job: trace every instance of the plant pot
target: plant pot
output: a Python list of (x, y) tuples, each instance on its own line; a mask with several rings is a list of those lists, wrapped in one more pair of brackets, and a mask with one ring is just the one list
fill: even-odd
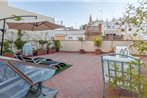
[(49, 54), (49, 49), (47, 49), (47, 54)]
[(15, 53), (17, 54), (23, 54), (22, 50), (20, 50)]
[(111, 56), (115, 56), (115, 55), (114, 52), (115, 54), (114, 50), (109, 50), (109, 55)]
[(55, 48), (51, 49), (48, 49), (48, 54), (56, 53), (57, 52)]
[(56, 49), (56, 52), (59, 52), (60, 49)]
[(119, 89), (117, 88), (113, 88), (109, 86), (107, 86), (106, 91), (106, 98), (119, 98)]
[(14, 58), (14, 57), (13, 53), (6, 53), (8, 54), (3, 54), (3, 56)]
[(39, 55), (43, 55), (47, 54), (47, 50), (43, 49), (40, 49), (36, 51), (37, 53), (35, 54)]
[(37, 50), (33, 50), (33, 55), (36, 56), (37, 56)]
[(82, 54), (86, 53), (84, 49), (80, 49), (80, 54)]
[(137, 93), (134, 93), (124, 89), (115, 87), (116, 88), (113, 88), (108, 85), (106, 89), (106, 98), (138, 98)]
[(101, 50), (99, 49), (95, 49), (95, 53), (96, 55), (100, 55), (101, 54)]
[(109, 53), (114, 53), (114, 50), (109, 50)]

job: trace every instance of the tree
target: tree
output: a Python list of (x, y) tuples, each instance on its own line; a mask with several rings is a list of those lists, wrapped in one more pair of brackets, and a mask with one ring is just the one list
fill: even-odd
[(145, 31), (145, 29), (140, 26), (144, 23), (147, 23), (147, 2), (144, 0), (140, 2), (137, 2), (139, 3), (135, 5), (131, 4), (128, 4), (128, 6), (126, 10), (126, 12), (123, 19), (125, 21), (123, 21), (126, 25), (136, 27), (136, 30), (133, 32), (131, 33), (133, 33), (131, 37), (131, 40), (133, 40), (133, 45), (132, 43), (131, 47), (135, 47), (139, 53), (141, 55), (146, 53), (147, 51), (147, 42), (146, 42), (141, 38), (138, 37), (138, 35), (140, 35), (142, 33), (147, 33), (147, 31)]
[[(136, 29), (133, 33), (132, 31), (133, 35), (131, 38), (133, 41), (132, 45), (130, 46), (133, 47), (139, 52), (139, 55), (145, 54), (147, 51), (147, 42), (146, 42), (142, 39), (141, 38), (137, 38), (138, 35), (144, 32), (147, 33), (147, 31), (145, 31), (144, 27), (143, 29), (141, 25), (145, 23), (147, 23), (147, 2), (146, 0), (142, 0), (144, 1), (141, 1), (134, 5), (132, 4), (128, 4), (128, 6), (126, 10), (126, 15), (125, 13), (123, 20), (125, 21), (123, 21), (126, 25), (136, 27)], [(147, 79), (142, 76), (144, 75), (140, 75), (135, 82), (135, 83), (139, 82), (139, 84), (140, 85), (141, 84), (143, 88), (140, 92), (140, 88), (138, 88), (139, 91), (137, 92), (139, 96), (137, 97), (141, 98), (145, 98), (147, 95)], [(143, 64), (145, 63), (141, 63), (141, 66), (145, 65)], [(138, 86), (135, 87), (141, 87), (140, 86)], [(134, 63), (133, 61), (132, 63)]]

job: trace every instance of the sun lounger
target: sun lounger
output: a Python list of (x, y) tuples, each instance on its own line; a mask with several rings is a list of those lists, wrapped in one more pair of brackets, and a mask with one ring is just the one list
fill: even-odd
[(33, 63), (46, 65), (50, 67), (56, 67), (58, 69), (62, 69), (62, 66), (65, 66), (67, 64), (57, 61), (53, 61), (52, 59), (48, 59), (40, 57), (31, 58), (23, 56), (18, 54), (14, 54), (14, 57), (15, 55), (16, 59), (21, 60), (27, 62), (32, 62)]
[[(50, 78), (54, 75), (55, 71), (56, 70), (44, 68), (39, 67), (35, 67), (35, 64), (22, 62), (14, 60), (8, 59), (3, 59), (5, 58), (1, 59), (0, 60), (0, 92), (0, 97), (3, 98), (24, 98), (28, 92), (30, 88), (31, 88), (35, 85), (39, 85), (37, 87), (37, 93), (42, 94), (43, 94), (42, 89), (42, 82)], [(12, 64), (8, 65), (7, 61), (11, 62), (14, 67), (15, 65), (15, 69), (20, 70), (18, 71), (17, 71), (10, 67), (11, 65)], [(31, 82), (27, 82), (26, 79), (30, 79)], [(27, 77), (25, 80), (24, 77), (20, 76), (23, 75)], [(30, 66), (27, 65), (31, 64), (30, 65)], [(22, 72), (23, 74), (21, 74)]]

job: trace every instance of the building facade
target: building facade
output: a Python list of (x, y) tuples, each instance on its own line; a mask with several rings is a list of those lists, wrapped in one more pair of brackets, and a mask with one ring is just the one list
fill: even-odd
[(83, 30), (67, 29), (62, 29), (58, 30), (54, 30), (55, 37), (54, 35), (55, 40), (79, 40), (79, 38), (83, 38), (84, 41), (85, 39), (85, 31)]
[(97, 21), (93, 21), (92, 18), (91, 14), (89, 18), (88, 25), (87, 23), (84, 27), (85, 33), (85, 40), (94, 40), (92, 39), (96, 36), (101, 36), (102, 32), (102, 21), (98, 21), (97, 19)]

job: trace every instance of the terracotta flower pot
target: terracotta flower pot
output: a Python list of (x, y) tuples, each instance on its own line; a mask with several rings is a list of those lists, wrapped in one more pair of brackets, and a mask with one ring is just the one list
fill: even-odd
[(38, 51), (37, 49), (37, 55), (43, 55), (47, 54), (47, 50), (43, 49), (39, 49)]
[(23, 54), (23, 52), (24, 51), (20, 50), (15, 53), (19, 54)]
[(57, 52), (55, 48), (51, 49), (48, 49), (48, 54), (56, 53)]
[(86, 53), (84, 49), (80, 49), (80, 54), (82, 54)]
[(3, 54), (3, 56), (14, 58), (14, 57), (13, 53), (6, 53), (8, 54)]
[(96, 55), (100, 55), (101, 54), (101, 50), (99, 49), (95, 49), (95, 53)]
[(115, 88), (111, 88), (109, 85), (106, 89), (106, 98), (119, 98), (119, 89)]
[(137, 94), (121, 88), (113, 88), (109, 86), (106, 88), (106, 98), (138, 98)]
[(109, 53), (114, 53), (114, 50), (109, 50)]

